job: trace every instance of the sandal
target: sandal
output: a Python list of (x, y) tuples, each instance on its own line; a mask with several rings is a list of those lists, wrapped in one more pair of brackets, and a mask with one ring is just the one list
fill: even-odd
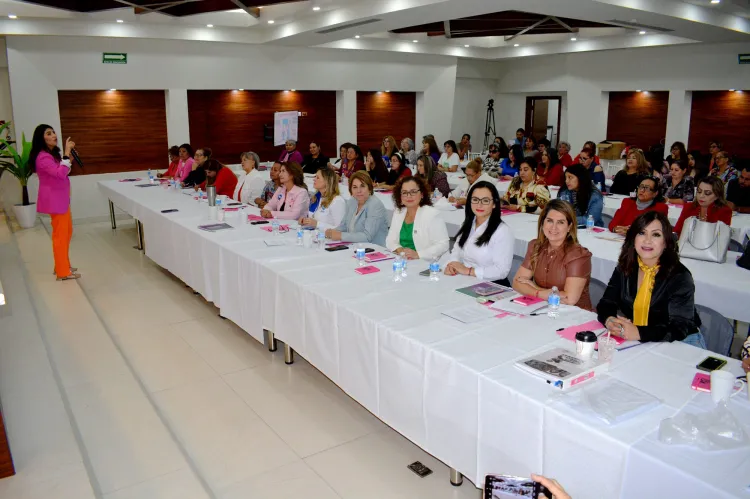
[[(73, 273), (77, 271), (79, 269), (75, 267), (70, 267), (70, 272)], [(53, 269), (53, 275), (56, 275), (56, 273)]]
[(82, 275), (77, 273), (72, 273), (67, 276), (63, 277), (59, 277), (58, 276), (57, 281), (62, 281), (79, 279)]

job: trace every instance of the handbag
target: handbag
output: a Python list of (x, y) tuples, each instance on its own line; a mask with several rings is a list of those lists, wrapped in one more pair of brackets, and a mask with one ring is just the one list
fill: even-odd
[(739, 266), (748, 270), (750, 270), (750, 242), (745, 248), (742, 254), (736, 263)]
[(719, 263), (725, 263), (731, 236), (731, 228), (723, 222), (714, 223), (702, 221), (693, 216), (685, 220), (678, 244), (680, 257)]

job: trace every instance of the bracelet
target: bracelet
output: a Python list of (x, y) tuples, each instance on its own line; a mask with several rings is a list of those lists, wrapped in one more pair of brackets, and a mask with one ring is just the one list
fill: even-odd
[(539, 294), (540, 290), (536, 290), (535, 295), (536, 298), (539, 298)]

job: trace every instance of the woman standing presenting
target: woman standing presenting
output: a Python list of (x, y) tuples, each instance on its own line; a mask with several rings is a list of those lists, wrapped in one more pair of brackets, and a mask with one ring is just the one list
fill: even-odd
[(52, 230), (52, 241), (55, 266), (55, 272), (58, 281), (81, 278), (80, 274), (74, 272), (78, 269), (71, 267), (69, 260), (69, 247), (73, 229), (70, 207), (70, 182), (68, 177), (71, 167), (70, 154), (75, 144), (69, 137), (66, 141), (63, 155), (61, 158), (57, 136), (53, 128), (49, 125), (41, 124), (34, 131), (29, 159), (29, 163), (39, 178), (39, 186), (37, 206), (37, 212), (49, 214), (51, 218)]

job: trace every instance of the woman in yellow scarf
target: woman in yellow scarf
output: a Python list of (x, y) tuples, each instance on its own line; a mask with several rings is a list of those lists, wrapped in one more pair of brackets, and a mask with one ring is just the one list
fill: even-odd
[(651, 211), (637, 217), (627, 232), (618, 262), (604, 294), (597, 307), (598, 317), (611, 333), (629, 340), (648, 341), (681, 341), (705, 348), (705, 341), (699, 329), (701, 323), (694, 304), (695, 287), (691, 273), (679, 260), (676, 244), (672, 236), (672, 226), (664, 214)]

